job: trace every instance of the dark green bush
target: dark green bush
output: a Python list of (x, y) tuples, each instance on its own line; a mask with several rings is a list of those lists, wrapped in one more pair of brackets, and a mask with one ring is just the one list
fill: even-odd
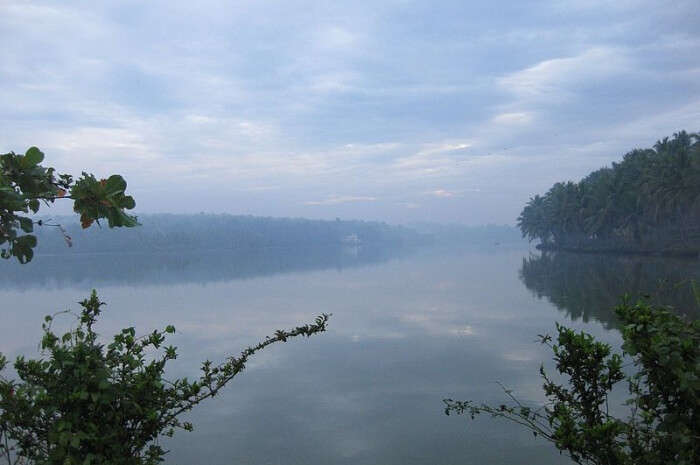
[[(700, 351), (700, 322), (681, 318), (663, 307), (653, 305), (644, 300), (633, 303), (626, 300), (615, 309), (622, 324), (623, 349), (636, 369), (633, 375), (624, 375), (621, 355), (612, 353), (609, 345), (595, 340), (591, 335), (557, 325), (557, 339), (554, 345), (550, 336), (541, 336), (542, 342), (552, 347), (558, 372), (569, 379), (566, 385), (557, 384), (540, 368), (548, 403), (539, 409), (522, 403), (508, 389), (509, 403), (498, 406), (446, 399), (445, 413), (467, 414), (472, 418), (483, 413), (513, 421), (552, 442), (561, 451), (568, 453), (575, 462), (583, 464), (612, 465), (658, 465), (667, 464), (690, 465), (700, 463), (700, 365), (698, 358)], [(630, 409), (629, 417), (623, 420), (609, 414), (608, 397), (614, 386), (626, 378), (631, 396), (627, 402)]]
[[(165, 344), (167, 335), (176, 332), (172, 325), (138, 338), (133, 327), (124, 329), (109, 342), (102, 342), (93, 328), (103, 306), (94, 290), (89, 299), (82, 301), (76, 329), (60, 336), (51, 331), (53, 317), (48, 316), (43, 324), (42, 357), (36, 361), (19, 357), (14, 364), (19, 380), (0, 378), (0, 459), (6, 458), (9, 463), (31, 463), (39, 465), (118, 464), (129, 465), (154, 464), (161, 461), (166, 452), (157, 442), (161, 435), (172, 436), (177, 429), (192, 430), (192, 425), (179, 419), (182, 415), (204, 400), (213, 396), (244, 369), (249, 358), (269, 345), (299, 336), (308, 336), (325, 331), (329, 315), (320, 315), (314, 323), (286, 331), (277, 331), (274, 335), (219, 364), (204, 361), (199, 379), (191, 380), (185, 378), (169, 381), (163, 376), (167, 362), (177, 357), (176, 348)], [(7, 360), (0, 353), (0, 369), (6, 368)]]

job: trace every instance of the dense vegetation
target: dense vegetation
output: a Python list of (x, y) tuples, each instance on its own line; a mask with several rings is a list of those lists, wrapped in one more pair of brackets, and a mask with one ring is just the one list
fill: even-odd
[(591, 173), (578, 183), (570, 182), (558, 182), (544, 195), (531, 198), (518, 218), (518, 224), (523, 235), (531, 240), (539, 239), (542, 248), (602, 251), (664, 252), (668, 253), (697, 254), (700, 249), (700, 134), (691, 134), (683, 131), (657, 142), (653, 148), (633, 150), (625, 155), (622, 161)]
[[(540, 368), (544, 382), (543, 389), (549, 401), (542, 409), (522, 402), (506, 389), (510, 402), (496, 406), (446, 399), (446, 413), (466, 414), (472, 417), (483, 413), (515, 422), (532, 431), (535, 436), (545, 438), (580, 464), (611, 465), (692, 465), (700, 462), (700, 363), (700, 320), (689, 321), (644, 300), (633, 303), (627, 299), (615, 310), (622, 324), (623, 353), (633, 360), (636, 370), (633, 375), (626, 375), (623, 369), (623, 356), (611, 353), (610, 345), (595, 340), (591, 335), (557, 325), (557, 341), (554, 345), (550, 336), (541, 336), (541, 341), (552, 348), (557, 370), (569, 383), (560, 384)], [(609, 394), (623, 379), (628, 381), (630, 414), (628, 418), (618, 418), (609, 413)]]

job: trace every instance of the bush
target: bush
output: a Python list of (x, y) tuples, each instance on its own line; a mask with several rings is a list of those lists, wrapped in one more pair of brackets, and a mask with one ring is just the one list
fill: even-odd
[[(100, 342), (94, 326), (104, 304), (93, 290), (91, 297), (81, 302), (77, 328), (61, 336), (55, 335), (51, 328), (53, 317), (47, 316), (43, 325), (44, 334), (41, 343), (43, 358), (31, 361), (19, 356), (14, 365), (20, 382), (0, 377), (0, 458), (6, 458), (8, 463), (61, 464), (71, 465), (108, 464), (138, 465), (159, 463), (167, 452), (156, 442), (161, 435), (172, 436), (177, 429), (192, 430), (192, 425), (178, 418), (204, 400), (213, 396), (244, 369), (249, 358), (269, 345), (299, 336), (309, 336), (326, 330), (328, 315), (320, 315), (314, 323), (286, 331), (279, 330), (272, 336), (217, 365), (209, 361), (203, 362), (199, 379), (191, 381), (185, 378), (168, 381), (163, 376), (167, 361), (177, 358), (176, 347), (165, 346), (166, 336), (175, 332), (173, 325), (138, 338), (133, 327), (124, 329), (107, 344)], [(7, 360), (0, 353), (0, 371), (7, 366)]]
[[(644, 300), (633, 303), (626, 300), (615, 309), (622, 324), (623, 350), (632, 359), (636, 372), (630, 376), (624, 375), (621, 355), (612, 353), (609, 345), (597, 341), (590, 335), (557, 325), (557, 343), (552, 345), (550, 336), (541, 336), (541, 341), (552, 347), (557, 370), (569, 380), (567, 385), (557, 384), (549, 378), (541, 366), (540, 372), (544, 380), (543, 388), (549, 402), (542, 408), (535, 409), (522, 403), (507, 389), (510, 403), (497, 406), (445, 399), (445, 413), (467, 414), (473, 418), (481, 412), (515, 422), (553, 443), (560, 451), (567, 452), (575, 462), (582, 464), (612, 465), (621, 464), (649, 465), (676, 464), (690, 465), (700, 463), (700, 366), (698, 359), (700, 348), (700, 321), (688, 321), (659, 306), (655, 306)], [(624, 379), (628, 381), (630, 416), (625, 420), (610, 416), (608, 409), (608, 395), (615, 385)]]

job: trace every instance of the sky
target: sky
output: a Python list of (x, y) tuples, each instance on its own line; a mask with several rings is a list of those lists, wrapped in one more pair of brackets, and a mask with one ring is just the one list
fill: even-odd
[(558, 181), (577, 180), (634, 148), (645, 147), (679, 130), (700, 131), (700, 9), (696, 0), (446, 1), (231, 1), (28, 1), (0, 0), (0, 152), (23, 152), (33, 144), (46, 153), (46, 164), (68, 173), (123, 174), (141, 212), (212, 213), (379, 220), (394, 223), (433, 222), (475, 224), (513, 224), (525, 202)]

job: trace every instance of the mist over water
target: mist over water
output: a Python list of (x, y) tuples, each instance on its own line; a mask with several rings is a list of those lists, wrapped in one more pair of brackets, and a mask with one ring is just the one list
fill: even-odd
[[(196, 376), (201, 360), (220, 360), (280, 328), (296, 326), (323, 312), (333, 314), (328, 332), (310, 339), (274, 346), (254, 358), (248, 369), (218, 396), (193, 412), (194, 433), (180, 432), (165, 444), (171, 449), (167, 463), (333, 464), (520, 463), (558, 464), (567, 462), (553, 447), (515, 426), (484, 417), (473, 422), (463, 417), (445, 417), (441, 400), (446, 397), (499, 403), (504, 397), (496, 382), (502, 382), (528, 403), (542, 402), (538, 365), (549, 366), (550, 353), (534, 341), (537, 335), (553, 331), (554, 320), (582, 328), (618, 347), (620, 340), (610, 306), (635, 281), (639, 292), (654, 292), (658, 280), (698, 277), (698, 262), (649, 257), (625, 259), (579, 255), (540, 255), (521, 245), (497, 246), (493, 244), (474, 247), (421, 247), (394, 249), (344, 247), (188, 254), (40, 256), (26, 267), (0, 265), (0, 297), (5, 308), (22, 308), (22, 312), (6, 312), (6, 324), (0, 329), (3, 351), (9, 355), (36, 354), (42, 315), (72, 308), (95, 286), (108, 305), (98, 331), (105, 336), (131, 325), (141, 334), (170, 323), (179, 330), (173, 340), (181, 355), (169, 369), (170, 376)], [(581, 302), (577, 293), (590, 287), (600, 290)], [(25, 279), (33, 275), (36, 283), (27, 289)]]

